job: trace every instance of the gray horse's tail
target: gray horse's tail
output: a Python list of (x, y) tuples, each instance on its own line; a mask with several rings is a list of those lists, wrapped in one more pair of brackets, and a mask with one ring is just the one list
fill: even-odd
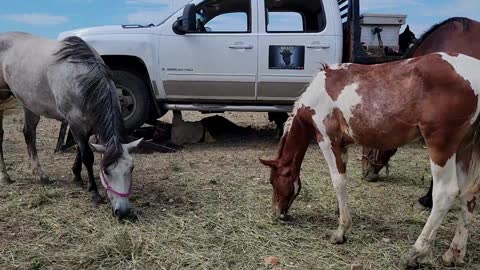
[(65, 38), (62, 42), (64, 46), (55, 54), (57, 57), (57, 62), (67, 62), (85, 65), (90, 70), (77, 78), (78, 85), (82, 90), (83, 94), (82, 107), (83, 112), (91, 113), (96, 117), (94, 131), (100, 140), (100, 142), (106, 146), (106, 151), (103, 156), (102, 165), (105, 168), (116, 162), (121, 156), (123, 152), (122, 143), (124, 143), (124, 124), (121, 112), (119, 99), (115, 87), (110, 70), (105, 64), (101, 58), (83, 39), (74, 36)]

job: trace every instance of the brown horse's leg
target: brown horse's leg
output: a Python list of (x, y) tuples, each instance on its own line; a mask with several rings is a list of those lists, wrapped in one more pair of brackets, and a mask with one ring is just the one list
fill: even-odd
[(433, 201), (432, 197), (433, 185), (433, 181), (432, 179), (428, 192), (422, 197), (418, 199), (419, 204), (424, 207), (430, 209), (432, 208)]
[(7, 172), (5, 162), (4, 164), (3, 147), (3, 139), (4, 135), (3, 124), (3, 111), (0, 111), (0, 185), (9, 184), (13, 182), (9, 176)]
[(79, 131), (80, 129), (73, 125), (71, 125), (72, 134), (77, 144), (77, 157), (74, 164), (72, 169), (74, 174), (75, 178), (80, 177), (81, 182), (81, 174), (80, 176), (81, 168), (81, 162), (85, 166), (87, 170), (88, 180), (88, 190), (91, 194), (92, 200), (95, 204), (106, 203), (102, 196), (100, 196), (94, 176), (93, 170), (94, 156), (93, 152), (89, 146), (88, 141), (89, 136)]
[(40, 179), (41, 183), (45, 184), (49, 182), (49, 178), (46, 176), (41, 167), (38, 157), (36, 145), (36, 129), (38, 124), (40, 120), (40, 116), (35, 114), (24, 107), (25, 118), (24, 121), (24, 127), (23, 132), (24, 134), (29, 156), (31, 160), (31, 163), (33, 171)]
[(352, 222), (351, 216), (349, 212), (346, 186), (347, 184), (346, 170), (347, 156), (347, 149), (338, 145), (332, 146), (329, 141), (319, 143), (321, 149), (329, 167), (331, 178), (337, 197), (339, 216), (339, 225), (336, 231), (331, 236), (330, 241), (335, 244), (340, 244), (346, 241), (345, 234), (351, 230)]
[(412, 249), (408, 253), (403, 256), (400, 264), (401, 268), (405, 268), (416, 267), (419, 259), (425, 257), (428, 253), (430, 249), (436, 233), (444, 218), (458, 194), (459, 188), (457, 181), (456, 168), (456, 155), (453, 155), (443, 166), (437, 165), (431, 158), (431, 167), (434, 185), (433, 186), (433, 207), (429, 217), (420, 235), (416, 241)]
[(82, 168), (82, 163), (81, 152), (79, 146), (77, 146), (77, 154), (74, 163), (72, 167), (72, 171), (74, 175), (74, 183), (75, 183), (80, 186), (83, 186), (83, 182), (81, 174)]
[(94, 156), (93, 152), (88, 145), (86, 141), (85, 143), (79, 143), (82, 154), (81, 153), (82, 159), (82, 161), (87, 170), (88, 178), (89, 178), (88, 191), (90, 192), (92, 196), (92, 200), (97, 204), (105, 203), (105, 201), (103, 197), (99, 194), (97, 186), (95, 180), (93, 170)]

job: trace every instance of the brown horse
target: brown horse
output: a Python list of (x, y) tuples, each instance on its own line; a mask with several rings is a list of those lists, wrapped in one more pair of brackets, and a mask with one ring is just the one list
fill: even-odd
[[(409, 58), (421, 56), (430, 53), (442, 51), (449, 51), (456, 52), (471, 56), (480, 59), (480, 46), (478, 46), (480, 39), (480, 22), (475, 21), (467, 18), (455, 17), (446, 20), (432, 27), (410, 48), (405, 57)], [(363, 148), (362, 167), (367, 181), (376, 181), (379, 177), (378, 173), (384, 167), (388, 168), (388, 163), (390, 159), (395, 153), (397, 149), (387, 150), (382, 150), (367, 148)], [(432, 188), (431, 185), (426, 195), (419, 199), (420, 204), (428, 208), (432, 208)]]
[(428, 147), (434, 184), (433, 189), (434, 206), (423, 230), (412, 249), (402, 259), (402, 267), (416, 266), (417, 260), (428, 253), (436, 232), (454, 200), (459, 196), (462, 204), (462, 211), (455, 236), (449, 249), (442, 258), (449, 264), (463, 262), (468, 231), (467, 227), (480, 191), (480, 183), (475, 182), (480, 170), (480, 138), (476, 133), (480, 128), (480, 105), (479, 101), (480, 85), (480, 60), (460, 54), (435, 53), (416, 58), (378, 65), (345, 64), (328, 67), (317, 75), (305, 92), (296, 103), (293, 116), (287, 121), (275, 160), (261, 160), (263, 164), (271, 167), (271, 183), (273, 187), (273, 210), (278, 218), (283, 219), (301, 189), (300, 169), (305, 153), (311, 139), (316, 139), (328, 164), (339, 207), (339, 226), (330, 239), (333, 244), (345, 242), (345, 234), (350, 231), (352, 222), (347, 203), (346, 176), (347, 146), (353, 143), (377, 149), (393, 149), (423, 137)]

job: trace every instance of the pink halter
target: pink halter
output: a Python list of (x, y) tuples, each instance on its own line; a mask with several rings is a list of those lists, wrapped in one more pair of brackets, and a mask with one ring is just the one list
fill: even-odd
[(114, 190), (108, 183), (105, 178), (104, 170), (102, 169), (100, 169), (100, 176), (101, 182), (104, 188), (114, 194), (120, 197), (125, 198), (129, 197), (129, 196), (132, 192), (132, 184), (130, 181), (130, 184), (129, 191), (126, 193), (119, 192)]

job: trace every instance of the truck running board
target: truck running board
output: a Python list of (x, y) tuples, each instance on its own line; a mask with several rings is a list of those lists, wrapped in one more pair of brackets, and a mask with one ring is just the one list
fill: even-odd
[(227, 111), (248, 112), (290, 112), (293, 110), (293, 106), (289, 105), (260, 105), (256, 106), (252, 105), (229, 105), (207, 104), (165, 104), (162, 106), (166, 109), (170, 110), (193, 111), (207, 112), (214, 113), (218, 113)]

